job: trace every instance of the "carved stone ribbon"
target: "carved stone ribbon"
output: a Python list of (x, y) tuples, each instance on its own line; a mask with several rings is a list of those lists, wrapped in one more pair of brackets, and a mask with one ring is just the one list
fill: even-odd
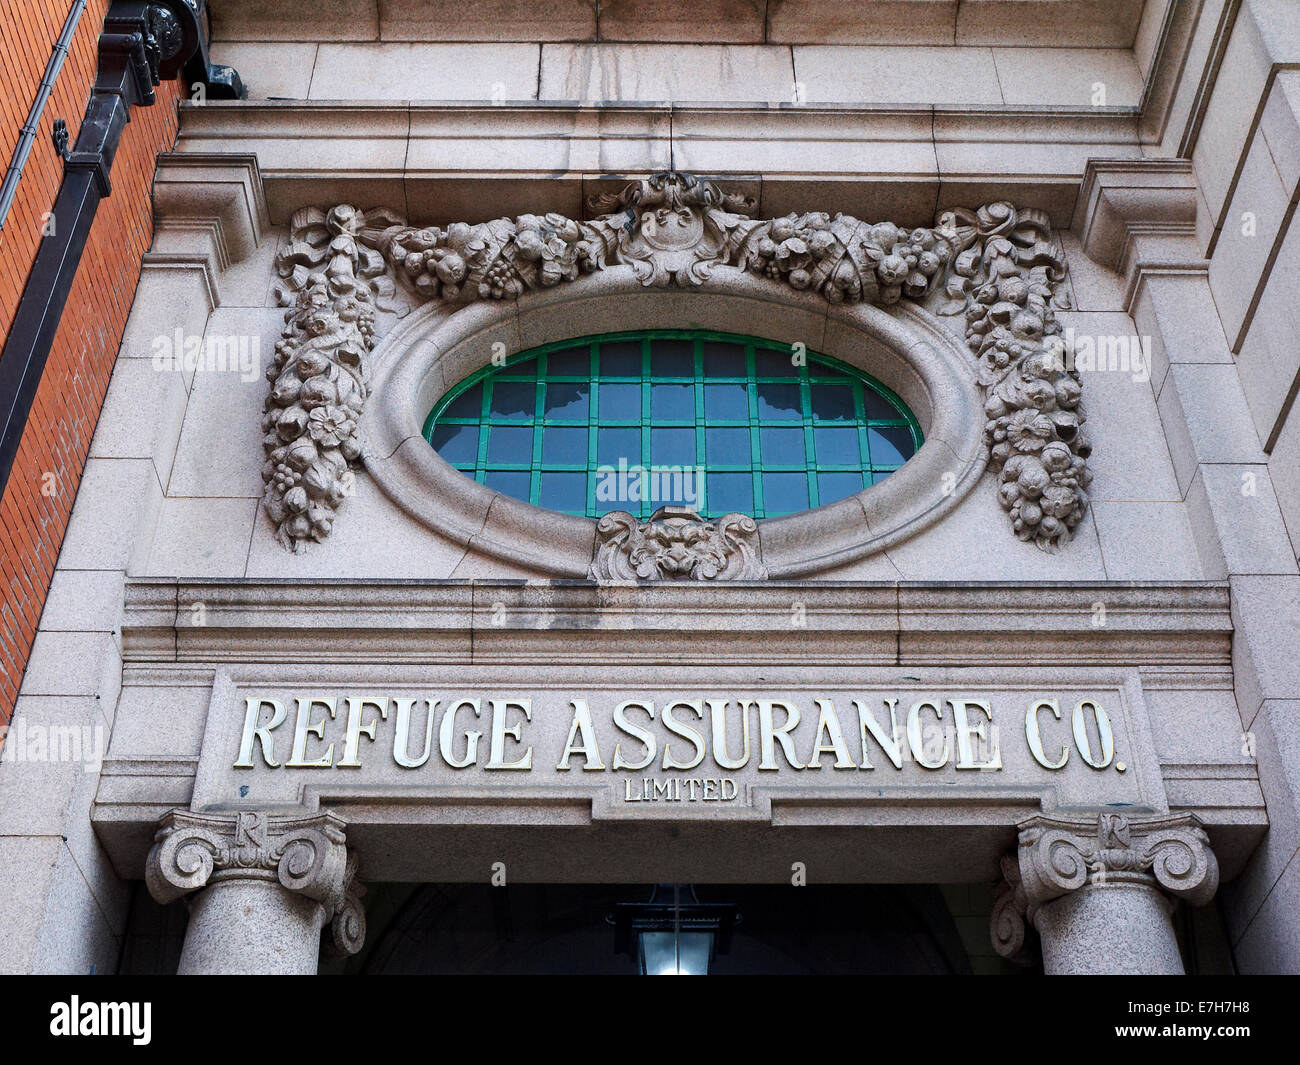
[(253, 811), (241, 811), (230, 814), (205, 814), (176, 809), (162, 818), (146, 863), (145, 881), (153, 898), (164, 904), (227, 879), (262, 879), (277, 882), (284, 888), (312, 899), (323, 907), (330, 947), (343, 954), (357, 953), (365, 939), (365, 913), (360, 901), (365, 889), (356, 878), (357, 862), (347, 849), (343, 821), (329, 813), (304, 817), (279, 817)]
[(1198, 905), (1208, 902), (1218, 887), (1218, 864), (1198, 817), (1191, 814), (1136, 820), (1114, 811), (1101, 811), (1095, 820), (1083, 821), (1040, 816), (1021, 824), (1017, 854), (1002, 859), (1003, 880), (995, 899), (991, 919), (991, 936), (998, 953), (1013, 960), (1024, 960), (1027, 929), (1042, 906), (1073, 891), (1122, 884), (1139, 884)]
[(630, 183), (620, 193), (592, 198), (595, 219), (577, 220), (553, 213), (429, 227), (409, 227), (391, 212), (340, 205), (327, 212), (309, 208), (294, 215), (290, 241), (277, 258), (283, 302), (293, 302), (274, 364), (264, 420), (266, 509), (287, 547), (325, 538), (349, 486), (360, 449), (355, 426), (368, 394), (375, 305), (391, 296), (456, 303), (514, 299), (527, 292), (567, 284), (612, 265), (629, 265), (644, 286), (704, 286), (720, 265), (739, 269), (838, 303), (894, 304), (904, 299), (925, 303), (940, 315), (960, 315), (985, 396), (985, 437), (999, 480), (999, 498), (1017, 537), (1049, 550), (1065, 545), (1086, 512), (1090, 446), (1082, 431), (1081, 388), (1054, 312), (1067, 306), (1064, 255), (1053, 242), (1046, 214), (1002, 202), (941, 213), (933, 227), (906, 228), (890, 222), (868, 223), (848, 215), (810, 212), (766, 220), (752, 219), (753, 202), (686, 173), (662, 173)]

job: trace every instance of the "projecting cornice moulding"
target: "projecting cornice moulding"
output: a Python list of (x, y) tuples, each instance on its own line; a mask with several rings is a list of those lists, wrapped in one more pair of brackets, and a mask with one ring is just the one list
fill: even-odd
[(256, 154), (169, 153), (158, 156), (153, 185), (154, 241), (142, 260), (144, 269), (194, 269), (203, 273), (213, 307), (219, 305), (220, 273), (247, 258), (260, 243), (269, 224), (263, 181)]
[(1202, 259), (1195, 240), (1196, 204), (1196, 183), (1190, 159), (1109, 160), (1090, 159), (1085, 169), (1072, 228), (1078, 233), (1083, 250), (1094, 261), (1126, 276), (1146, 265), (1195, 262)]
[[(514, 301), (544, 290), (580, 293), (589, 276), (624, 269), (645, 289), (717, 290), (762, 288), (768, 298), (883, 307), (916, 304), (939, 316), (959, 317), (983, 400), (983, 442), (988, 460), (999, 473), (999, 497), (1017, 537), (1051, 550), (1065, 545), (1086, 512), (1090, 473), (1078, 374), (1066, 368), (1066, 350), (1054, 309), (1066, 306), (1065, 262), (1044, 214), (1003, 203), (942, 212), (934, 227), (911, 228), (816, 212), (765, 220), (752, 217), (754, 201), (687, 174), (668, 172), (629, 183), (621, 191), (592, 199), (596, 217), (583, 221), (553, 213), (415, 228), (387, 210), (303, 208), (294, 217), (290, 240), (277, 257), (287, 324), (268, 376), (272, 383), (263, 418), (265, 509), (282, 543), (293, 549), (328, 536), (364, 455), (361, 419), (370, 395), (377, 308), (429, 303), (454, 308)], [(733, 564), (727, 552), (751, 549), (749, 538), (724, 537), (721, 559), (680, 575), (709, 578), (763, 574), (761, 522), (754, 563)], [(957, 428), (948, 427), (948, 443), (964, 466), (957, 481), (969, 485), (978, 475)], [(918, 529), (951, 501), (937, 499), (904, 523)], [(520, 523), (524, 537), (544, 512), (527, 507)], [(645, 538), (639, 527), (620, 540), (624, 546)], [(918, 332), (910, 343), (935, 354)], [(601, 564), (591, 575), (628, 569)], [(787, 563), (781, 572), (800, 573), (798, 563)], [(864, 509), (875, 490), (860, 492)], [(572, 575), (568, 561), (556, 573)]]
[(1130, 108), (1044, 108), (651, 103), (620, 104), (294, 101), (184, 104), (179, 152), (257, 154), (265, 181), (268, 207), (274, 224), (286, 224), (304, 203), (388, 205), (417, 220), (441, 223), (516, 211), (519, 205), (579, 217), (589, 194), (618, 190), (619, 177), (676, 168), (730, 177), (732, 184), (758, 196), (759, 215), (832, 209), (865, 218), (888, 217), (910, 226), (930, 224), (938, 206), (1003, 198), (1047, 212), (1056, 227), (1068, 227), (1084, 167), (1090, 158), (1142, 158), (1138, 115)]

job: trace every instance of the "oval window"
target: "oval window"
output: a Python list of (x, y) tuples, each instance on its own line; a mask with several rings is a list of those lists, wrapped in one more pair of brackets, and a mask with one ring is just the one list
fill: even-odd
[(735, 511), (761, 519), (798, 512), (842, 499), (878, 482), (909, 459), (923, 443), (917, 420), (894, 393), (858, 370), (836, 360), (758, 338), (693, 331), (644, 331), (583, 338), (533, 349), (474, 374), (443, 397), (428, 415), (423, 434), (446, 462), (491, 489), (551, 510), (596, 518), (611, 510), (625, 510), (644, 518), (664, 504), (686, 505), (711, 518)]

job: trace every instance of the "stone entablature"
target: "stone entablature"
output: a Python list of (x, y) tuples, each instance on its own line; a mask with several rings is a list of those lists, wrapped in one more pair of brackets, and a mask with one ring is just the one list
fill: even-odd
[[(581, 825), (595, 847), (612, 831), (635, 832), (688, 816), (694, 832), (742, 836), (754, 855), (774, 845), (773, 824), (798, 835), (813, 856), (863, 829), (897, 834), (890, 861), (905, 853), (916, 876), (944, 875), (925, 863), (958, 861), (963, 875), (992, 878), (1010, 826), (1062, 807), (1122, 801), (1157, 816), (1190, 812), (1202, 817), (1229, 876), (1257, 841), (1265, 823), (1252, 763), (1212, 757), (1177, 714), (1188, 701), (1217, 705), (1229, 665), (1231, 628), (1224, 588), (1211, 585), (925, 585), (779, 581), (699, 583), (269, 581), (207, 582), (130, 581), (124, 625), (124, 687), (94, 809), (97, 833), (120, 869), (142, 868), (158, 820), (183, 805), (224, 817), (232, 804), (326, 809), (343, 818), (369, 878), (379, 880), (434, 876), (439, 834), (474, 829), (481, 842), (520, 830), (545, 836)], [(612, 748), (621, 737), (628, 761), (637, 749), (613, 727), (612, 711), (623, 700), (728, 700), (728, 756), (739, 760), (738, 699), (793, 702), (804, 716), (790, 737), (796, 762), (807, 763), (815, 740), (828, 747), (819, 770), (799, 769), (777, 749), (778, 770), (758, 771), (762, 723), (752, 721), (752, 758), (741, 770), (615, 771)], [(958, 726), (950, 700), (988, 701), (990, 713), (967, 707), (966, 726), (998, 725), (1001, 756), (961, 753), (955, 733), (917, 759), (907, 720), (917, 700), (939, 700), (919, 709), (920, 728)], [(624, 778), (733, 777), (724, 801), (677, 805), (630, 801)], [(287, 715), (270, 733), (279, 767), (266, 767), (256, 746), (251, 766), (237, 768), (248, 697), (282, 704)], [(501, 734), (519, 724), (523, 742), (510, 739), (502, 763), (534, 750), (532, 770), (487, 770), (494, 700), (531, 698), (532, 720), (503, 705)], [(317, 703), (306, 721), (323, 721), (324, 739), (309, 734), (303, 760), (319, 760), (333, 743), (330, 766), (289, 768), (300, 695), (335, 699), (333, 718)], [(481, 698), (481, 719), (462, 707), (451, 726), (447, 757), (437, 722), (427, 742), (425, 699), (440, 699), (439, 717), (452, 697)], [(872, 739), (865, 770), (855, 699), (864, 700), (883, 732), (899, 743), (900, 766)], [(562, 748), (584, 746), (584, 720), (574, 732), (575, 699), (585, 700), (603, 770), (578, 753), (558, 772)], [(1079, 744), (1071, 711), (1090, 698), (1108, 713), (1114, 745), (1098, 741), (1092, 708), (1080, 712), (1090, 740)], [(432, 751), (419, 767), (393, 762), (399, 714), (405, 719), (410, 759)], [(1041, 758), (1024, 728), (1031, 702), (1055, 698), (1059, 706), (1036, 711)], [(829, 713), (821, 737), (819, 699), (829, 701), (850, 753), (840, 759)], [(476, 764), (464, 766), (468, 730), (482, 731)], [(870, 876), (874, 850), (862, 848), (850, 875)], [(389, 714), (359, 702), (353, 723), (348, 696), (382, 698)], [(408, 842), (396, 851), (386, 843), (399, 825)], [(725, 847), (692, 860), (727, 862)], [(711, 721), (677, 713), (708, 734)], [(171, 724), (164, 735), (151, 726), (162, 712)], [(888, 698), (897, 698), (896, 729), (891, 727)], [(1097, 625), (1096, 603), (1105, 603), (1105, 625)], [(1069, 762), (1053, 771), (1066, 744)], [(658, 715), (644, 726), (662, 733)]]
[(1003, 203), (942, 213), (934, 228), (912, 228), (814, 212), (761, 221), (748, 216), (754, 202), (688, 174), (664, 173), (627, 185), (620, 193), (592, 199), (599, 216), (583, 222), (552, 213), (445, 227), (408, 227), (391, 212), (339, 206), (327, 211), (306, 208), (295, 215), (290, 241), (276, 259), (291, 310), (268, 377), (273, 384), (264, 409), (265, 507), (281, 541), (290, 548), (327, 536), (363, 457), (362, 416), (369, 398), (377, 308), (424, 299), (451, 305), (507, 299), (568, 284), (611, 267), (630, 266), (642, 287), (726, 287), (727, 268), (838, 304), (893, 305), (904, 299), (925, 304), (939, 315), (960, 315), (984, 398), (984, 441), (1015, 536), (1051, 550), (1065, 545), (1086, 512), (1090, 446), (1082, 430), (1081, 385), (1069, 362), (1054, 309), (1067, 306), (1064, 257), (1052, 241), (1046, 215)]

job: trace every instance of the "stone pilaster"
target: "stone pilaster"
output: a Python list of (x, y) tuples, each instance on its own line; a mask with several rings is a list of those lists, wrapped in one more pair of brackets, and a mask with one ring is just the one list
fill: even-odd
[(1181, 973), (1183, 969), (1170, 916), (1177, 898), (1198, 905), (1209, 901), (1218, 886), (1218, 864), (1198, 819), (1192, 814), (1137, 820), (1106, 810), (1093, 821), (1038, 816), (1021, 824), (1018, 852), (1002, 859), (1003, 883), (995, 901), (990, 928), (995, 946), (1004, 957), (1024, 961), (1029, 953), (1028, 926), (1038, 932), (1045, 971), (1050, 974)]
[(146, 882), (153, 897), (163, 904), (187, 896), (191, 913), (179, 968), (180, 974), (203, 973), (246, 974), (266, 973), (309, 974), (317, 971), (323, 928), (328, 951), (356, 954), (364, 940), (365, 916), (360, 897), (364, 890), (356, 879), (356, 859), (347, 850), (343, 822), (333, 815), (283, 816), (253, 811), (213, 814), (176, 810), (163, 817), (146, 865)]

